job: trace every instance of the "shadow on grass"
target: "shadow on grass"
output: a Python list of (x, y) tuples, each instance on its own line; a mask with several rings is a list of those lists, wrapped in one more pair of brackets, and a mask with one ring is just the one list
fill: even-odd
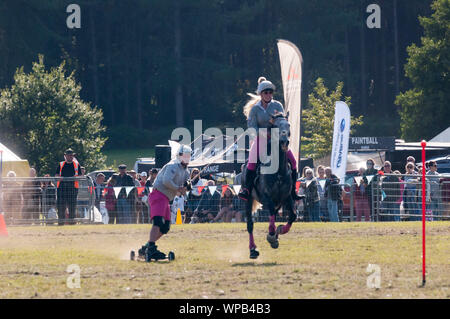
[(244, 263), (236, 263), (232, 264), (232, 267), (269, 267), (283, 265), (276, 262), (264, 263), (246, 262)]

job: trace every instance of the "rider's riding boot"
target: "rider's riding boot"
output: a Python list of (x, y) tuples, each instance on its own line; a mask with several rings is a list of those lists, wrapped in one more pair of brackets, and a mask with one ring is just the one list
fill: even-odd
[(292, 198), (294, 201), (299, 200), (304, 198), (304, 196), (298, 196), (296, 190), (296, 184), (298, 176), (298, 174), (296, 170), (292, 170), (291, 177), (292, 177), (292, 181), (293, 185), (291, 190), (291, 194)]
[(151, 259), (156, 260), (161, 260), (166, 258), (166, 255), (158, 250), (157, 251), (157, 246), (153, 244), (148, 246), (146, 252), (146, 261), (150, 263)]
[(256, 170), (252, 170), (246, 169), (245, 180), (245, 184), (241, 189), (238, 195), (240, 199), (247, 201), (250, 199), (254, 181), (256, 174)]

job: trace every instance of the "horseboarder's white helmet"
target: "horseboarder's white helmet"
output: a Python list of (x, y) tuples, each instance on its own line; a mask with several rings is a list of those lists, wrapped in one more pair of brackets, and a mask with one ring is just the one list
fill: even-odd
[(264, 77), (260, 77), (258, 80), (258, 85), (256, 93), (261, 96), (261, 92), (268, 89), (275, 90), (275, 85), (270, 81), (269, 81)]
[(180, 146), (177, 152), (177, 159), (182, 163), (186, 165), (188, 164), (191, 158), (191, 154), (192, 150), (189, 146), (185, 145), (180, 145)]

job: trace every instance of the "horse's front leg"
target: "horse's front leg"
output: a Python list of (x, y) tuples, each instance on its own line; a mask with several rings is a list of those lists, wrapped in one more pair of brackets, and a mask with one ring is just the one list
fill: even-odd
[(276, 217), (275, 206), (273, 202), (270, 198), (265, 198), (264, 203), (264, 208), (269, 210), (269, 232), (267, 236), (267, 240), (270, 244), (272, 248), (278, 248), (279, 243), (278, 240), (278, 236), (276, 232), (275, 221)]
[(290, 229), (293, 223), (297, 218), (294, 207), (294, 202), (290, 196), (287, 200), (286, 204), (284, 205), (283, 210), (285, 210), (286, 209), (289, 213), (288, 221), (287, 224), (278, 226), (276, 232), (280, 235), (287, 233)]
[(252, 208), (253, 200), (250, 199), (246, 204), (246, 212), (247, 226), (247, 230), (249, 234), (249, 241), (250, 257), (251, 259), (255, 259), (259, 256), (259, 252), (256, 249), (256, 245), (254, 241), (253, 228), (254, 225), (252, 215)]

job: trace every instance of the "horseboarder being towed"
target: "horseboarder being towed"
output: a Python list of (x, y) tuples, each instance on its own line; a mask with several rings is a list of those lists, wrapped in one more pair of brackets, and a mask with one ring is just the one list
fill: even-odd
[[(270, 138), (269, 131), (273, 124), (272, 116), (279, 114), (284, 114), (284, 109), (281, 103), (273, 99), (273, 93), (275, 89), (275, 85), (261, 76), (258, 80), (257, 95), (249, 94), (252, 98), (244, 107), (244, 113), (248, 119), (248, 128), (254, 128), (258, 135), (250, 147), (249, 157), (245, 177), (245, 183), (239, 193), (239, 197), (247, 202), (250, 199), (256, 173), (256, 165), (258, 160), (258, 148), (265, 148), (260, 150), (260, 154), (264, 154), (267, 146), (267, 142)], [(296, 193), (297, 170), (295, 157), (289, 149), (287, 155), (291, 165), (293, 185), (291, 193), (293, 200), (297, 200), (302, 199)], [(267, 132), (266, 134), (258, 129), (265, 128)]]
[(178, 150), (177, 157), (165, 165), (160, 171), (157, 176), (153, 186), (153, 190), (149, 197), (150, 213), (150, 218), (153, 223), (150, 233), (150, 240), (138, 251), (141, 257), (145, 256), (146, 261), (166, 259), (166, 255), (158, 250), (157, 251), (156, 241), (169, 231), (171, 222), (171, 213), (169, 205), (169, 201), (173, 200), (179, 190), (183, 195), (188, 187), (189, 191), (189, 187), (188, 180), (190, 175), (187, 166), (191, 157), (191, 148), (185, 145), (181, 145)]

